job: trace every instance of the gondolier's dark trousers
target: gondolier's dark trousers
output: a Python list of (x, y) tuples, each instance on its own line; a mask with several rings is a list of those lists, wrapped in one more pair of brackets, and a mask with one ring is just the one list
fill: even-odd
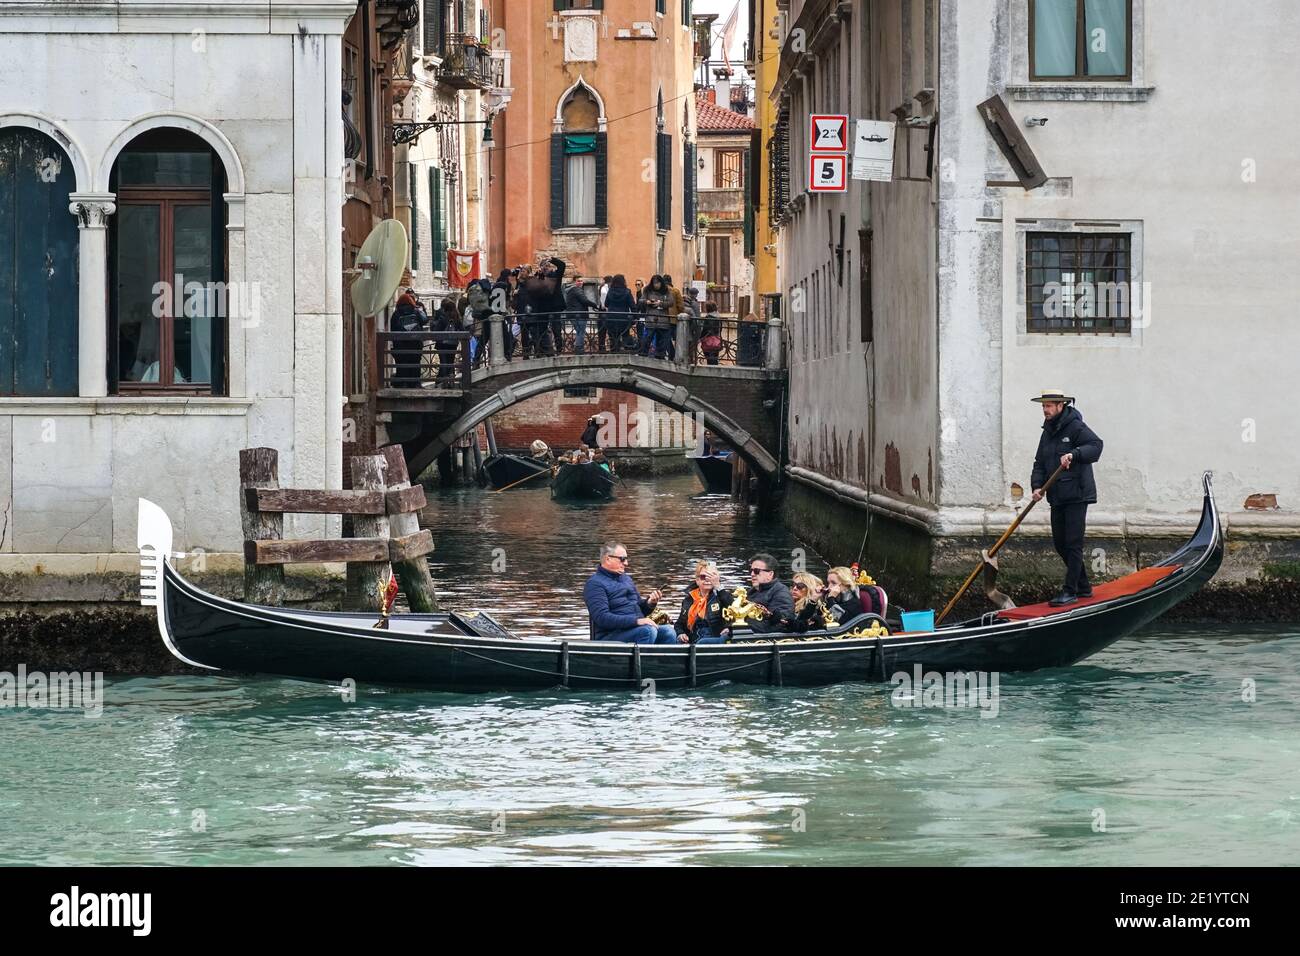
[(1067, 567), (1063, 591), (1076, 595), (1091, 588), (1083, 560), (1083, 549), (1088, 503), (1084, 502), (1065, 503), (1051, 506), (1051, 522), (1054, 546)]

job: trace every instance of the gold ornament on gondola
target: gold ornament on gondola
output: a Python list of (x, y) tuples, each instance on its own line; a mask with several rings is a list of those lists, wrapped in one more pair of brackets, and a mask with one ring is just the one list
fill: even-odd
[(884, 637), (889, 636), (888, 628), (883, 625), (880, 621), (872, 621), (870, 628), (859, 628), (843, 636), (850, 638), (860, 638), (865, 637), (869, 638)]
[(761, 620), (765, 614), (765, 610), (762, 606), (749, 601), (746, 587), (738, 587), (733, 590), (734, 600), (732, 604), (723, 609), (722, 613), (725, 620), (730, 623), (742, 623), (752, 620)]
[(818, 600), (817, 605), (821, 612), (824, 626), (827, 629), (834, 628), (838, 622), (829, 608), (824, 601)]
[(665, 625), (669, 623), (670, 619), (669, 614), (660, 608), (656, 608), (649, 616), (650, 620), (657, 625)]

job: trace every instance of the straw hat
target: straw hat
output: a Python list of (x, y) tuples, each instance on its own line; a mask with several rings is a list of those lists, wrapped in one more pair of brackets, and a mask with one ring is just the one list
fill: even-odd
[(1072, 403), (1075, 401), (1075, 397), (1065, 395), (1063, 390), (1058, 388), (1049, 388), (1044, 390), (1040, 396), (1031, 398), (1032, 402), (1042, 403), (1051, 402)]

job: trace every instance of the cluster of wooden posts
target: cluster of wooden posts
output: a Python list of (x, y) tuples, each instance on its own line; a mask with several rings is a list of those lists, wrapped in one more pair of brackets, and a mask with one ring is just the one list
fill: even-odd
[[(345, 609), (379, 611), (382, 605), (381, 588), (394, 572), (412, 612), (426, 612), (436, 610), (433, 584), (425, 556), (435, 548), (431, 533), (418, 527), (417, 513), (427, 504), (422, 486), (411, 486), (404, 458), (399, 446), (388, 446), (377, 454), (353, 456), (350, 460), (351, 489), (287, 489), (278, 487), (278, 451), (266, 447), (240, 450), (241, 513), (245, 540), (244, 598), (247, 603), (277, 606), (283, 602), (284, 564), (347, 562)], [(335, 539), (284, 540), (283, 517), (286, 513), (350, 515), (352, 536)]]

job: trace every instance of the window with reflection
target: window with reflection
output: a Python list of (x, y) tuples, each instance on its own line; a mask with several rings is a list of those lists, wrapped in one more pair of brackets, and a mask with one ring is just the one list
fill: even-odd
[(1131, 0), (1030, 0), (1030, 46), (1031, 80), (1123, 80), (1131, 77), (1131, 37), (1132, 9)]
[(110, 373), (117, 394), (146, 393), (225, 394), (227, 321), (232, 310), (241, 311), (240, 290), (230, 289), (225, 281), (224, 169), (212, 149), (197, 136), (180, 130), (153, 130), (127, 145), (115, 163), (111, 184), (118, 200), (110, 231), (111, 311)]

